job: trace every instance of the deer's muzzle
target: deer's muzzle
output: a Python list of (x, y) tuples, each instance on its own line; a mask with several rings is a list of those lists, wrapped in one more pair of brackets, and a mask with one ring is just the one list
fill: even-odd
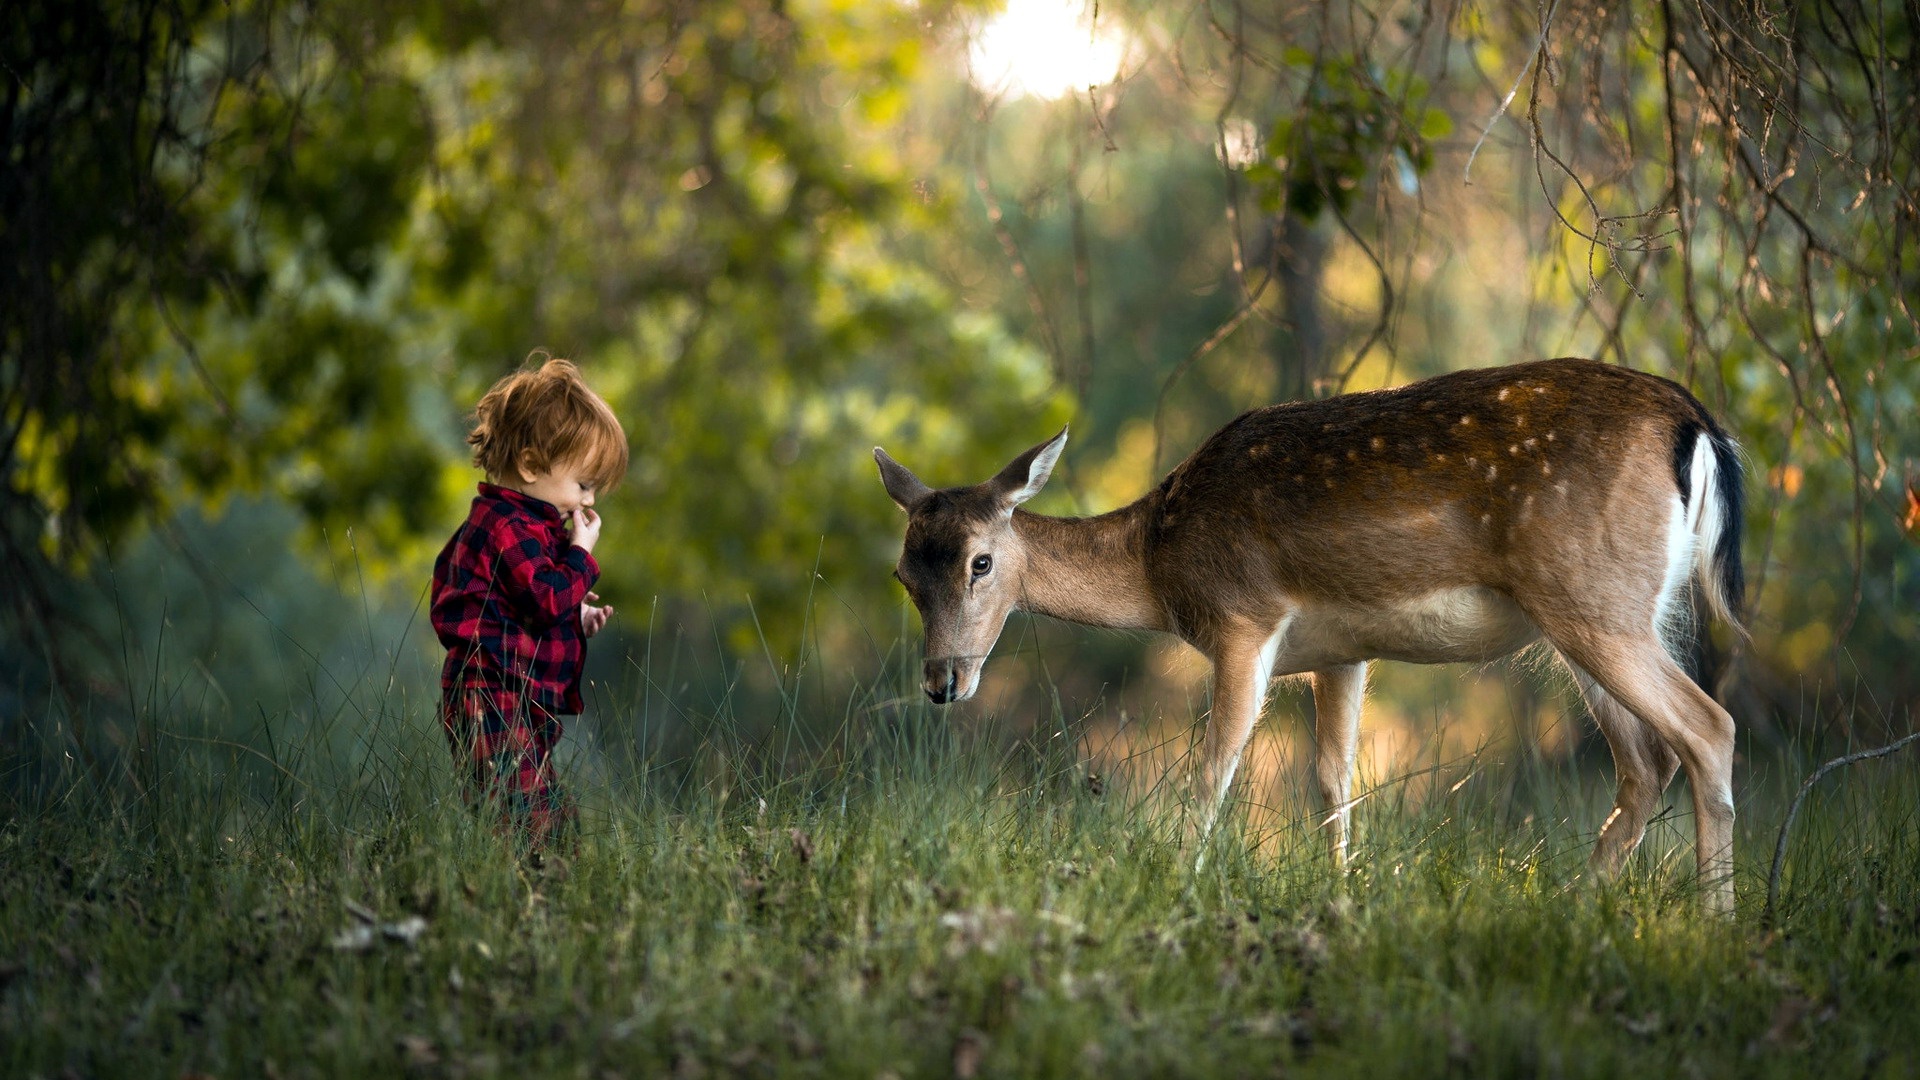
[(978, 687), (979, 664), (976, 659), (965, 657), (927, 658), (924, 667), (924, 688), (931, 701), (938, 705), (969, 699)]

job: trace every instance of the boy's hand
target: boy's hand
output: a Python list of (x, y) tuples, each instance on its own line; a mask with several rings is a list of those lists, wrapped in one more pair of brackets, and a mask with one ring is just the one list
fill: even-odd
[(594, 603), (600, 599), (597, 593), (589, 592), (586, 597), (587, 602), (582, 604), (580, 615), (582, 632), (585, 637), (590, 638), (597, 634), (605, 625), (615, 610), (612, 605), (599, 606)]
[(602, 518), (590, 508), (581, 507), (573, 512), (572, 521), (571, 544), (590, 554), (601, 534)]

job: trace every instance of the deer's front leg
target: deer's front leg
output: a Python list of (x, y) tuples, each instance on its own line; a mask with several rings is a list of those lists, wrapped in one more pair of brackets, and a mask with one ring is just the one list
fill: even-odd
[(1223, 634), (1212, 652), (1213, 672), (1212, 706), (1194, 775), (1193, 800), (1197, 816), (1197, 838), (1203, 842), (1211, 833), (1223, 801), (1263, 705), (1280, 634), (1261, 635), (1251, 627), (1238, 627), (1235, 632)]

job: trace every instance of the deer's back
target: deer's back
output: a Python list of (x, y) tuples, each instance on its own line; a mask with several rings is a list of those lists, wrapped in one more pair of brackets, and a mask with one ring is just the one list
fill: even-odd
[(1599, 528), (1642, 528), (1637, 521), (1665, 508), (1674, 493), (1673, 446), (1686, 425), (1711, 426), (1704, 409), (1683, 389), (1665, 379), (1588, 360), (1562, 359), (1447, 374), (1400, 388), (1254, 409), (1217, 431), (1154, 490), (1146, 537), (1151, 571), (1172, 596), (1210, 581), (1213, 595), (1266, 591), (1364, 604), (1447, 587), (1512, 589), (1526, 561), (1555, 544), (1581, 543)]

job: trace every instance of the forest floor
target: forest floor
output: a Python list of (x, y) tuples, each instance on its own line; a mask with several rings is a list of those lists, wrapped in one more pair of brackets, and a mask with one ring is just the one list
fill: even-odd
[[(1267, 830), (1230, 818), (1198, 871), (1148, 802), (1091, 776), (1065, 740), (986, 740), (931, 722), (876, 729), (830, 765), (767, 770), (741, 742), (711, 746), (699, 771), (647, 768), (590, 794), (580, 848), (567, 857), (526, 860), (460, 806), (433, 737), (396, 738), (329, 782), (289, 757), (186, 739), (155, 741), (140, 794), (99, 788), (78, 768), (12, 797), (0, 836), (0, 1073), (12, 1076), (1049, 1076), (1053, 1075), (1916, 1076), (1920, 1061), (1920, 754), (1905, 753), (1830, 776), (1797, 822), (1777, 916), (1764, 919), (1768, 862), (1793, 782), (1747, 783), (1741, 793), (1736, 915), (1702, 916), (1693, 882), (1690, 805), (1681, 782), (1627, 873), (1611, 885), (1589, 880), (1585, 855), (1610, 799), (1605, 776), (1536, 775), (1521, 802), (1488, 798), (1475, 772), (1415, 803), (1385, 784), (1359, 807), (1352, 870), (1337, 877), (1307, 819)], [(1808, 762), (1769, 770), (1797, 782)]]

